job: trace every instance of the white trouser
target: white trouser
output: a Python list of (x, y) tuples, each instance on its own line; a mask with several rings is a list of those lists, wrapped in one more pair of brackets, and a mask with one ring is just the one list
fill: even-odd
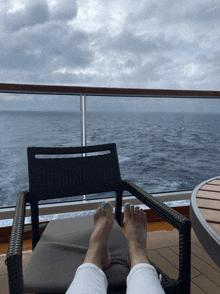
[[(107, 279), (105, 274), (99, 267), (92, 263), (85, 263), (78, 267), (75, 276), (66, 293), (67, 294), (103, 294), (107, 293), (108, 284)], [(134, 266), (127, 277), (127, 294), (136, 294), (134, 293), (143, 294), (151, 293), (158, 294), (165, 294), (157, 275), (155, 268), (151, 265), (146, 263), (141, 263)]]

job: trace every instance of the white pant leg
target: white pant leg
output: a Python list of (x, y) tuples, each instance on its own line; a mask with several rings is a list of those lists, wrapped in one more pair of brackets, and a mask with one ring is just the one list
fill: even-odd
[(152, 265), (145, 263), (141, 263), (134, 266), (127, 277), (127, 290), (126, 294), (136, 294), (134, 293), (143, 294), (148, 294), (146, 293), (155, 294), (165, 294), (165, 293), (158, 278), (158, 276), (156, 270)]
[(107, 279), (105, 274), (99, 267), (92, 263), (85, 263), (78, 267), (75, 274), (74, 278), (67, 291), (66, 294), (103, 294), (107, 293), (108, 284)]

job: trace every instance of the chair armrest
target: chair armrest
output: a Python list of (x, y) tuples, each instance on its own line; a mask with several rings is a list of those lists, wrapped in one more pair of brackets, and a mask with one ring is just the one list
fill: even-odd
[(23, 239), (24, 223), (26, 203), (25, 200), (25, 192), (19, 192), (17, 198), (17, 202), (15, 210), (15, 215), (10, 236), (10, 240), (5, 262), (8, 272), (8, 278), (9, 288), (10, 294), (23, 294), (24, 292), (23, 274), (22, 263), (22, 257)]
[(137, 198), (143, 203), (149, 207), (160, 216), (165, 220), (168, 222), (178, 230), (180, 231), (183, 226), (184, 226), (186, 221), (190, 222), (187, 218), (168, 206), (166, 205), (155, 197), (154, 197), (150, 194), (144, 191), (144, 190), (137, 186), (135, 184), (128, 180), (123, 180), (123, 190), (127, 190), (129, 192)]

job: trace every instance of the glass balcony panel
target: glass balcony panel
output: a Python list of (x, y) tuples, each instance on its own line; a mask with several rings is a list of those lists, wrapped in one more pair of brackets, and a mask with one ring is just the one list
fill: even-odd
[[(218, 166), (220, 150), (219, 144), (220, 100), (212, 99), (164, 98), (96, 97), (87, 96), (87, 116), (86, 120), (87, 132), (87, 145), (116, 142), (122, 178), (129, 179), (145, 190), (151, 193), (192, 190), (196, 185), (207, 178), (218, 175)], [(16, 204), (17, 192), (28, 189), (27, 146), (40, 146), (65, 147), (81, 145), (81, 117), (79, 103), (79, 97), (65, 96), (57, 96), (47, 95), (50, 101), (46, 103), (45, 95), (35, 100), (36, 105), (28, 108), (23, 107), (28, 104), (20, 103), (20, 110), (1, 111), (1, 129), (2, 141), (1, 156), (1, 188), (0, 207), (14, 207)], [(42, 204), (76, 201), (82, 200), (82, 196), (72, 198), (52, 199), (48, 201), (41, 201)], [(109, 198), (114, 197), (113, 193), (101, 193), (101, 194), (87, 195), (87, 200)], [(62, 103), (63, 109), (59, 108)]]

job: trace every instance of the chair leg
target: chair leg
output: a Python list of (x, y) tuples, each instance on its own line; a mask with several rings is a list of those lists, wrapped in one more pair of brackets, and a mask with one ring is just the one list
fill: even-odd
[(115, 207), (115, 218), (121, 228), (121, 217), (122, 201), (122, 197), (123, 191), (118, 191), (116, 192)]

